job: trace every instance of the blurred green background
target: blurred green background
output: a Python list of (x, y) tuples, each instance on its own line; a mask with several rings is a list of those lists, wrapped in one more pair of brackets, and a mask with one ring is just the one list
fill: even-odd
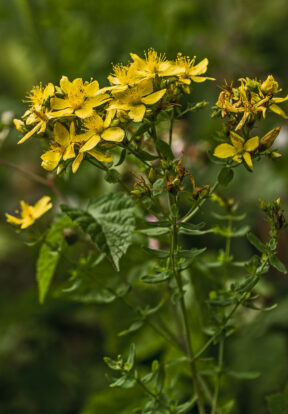
[[(216, 81), (196, 86), (191, 97), (192, 101), (207, 100), (213, 106), (224, 80), (237, 79), (241, 76), (257, 77), (263, 80), (272, 72), (286, 95), (288, 90), (288, 4), (287, 0), (134, 0), (0, 0), (0, 110), (1, 116), (0, 157), (44, 176), (39, 160), (41, 148), (32, 139), (22, 146), (17, 146), (17, 133), (10, 124), (14, 113), (18, 118), (24, 111), (23, 99), (31, 87), (41, 82), (58, 82), (62, 75), (98, 79), (103, 86), (114, 62), (128, 62), (130, 52), (142, 54), (145, 49), (152, 47), (173, 59), (180, 50), (185, 55), (209, 58), (209, 76), (216, 77)], [(125, 341), (116, 335), (127, 318), (127, 310), (119, 304), (86, 306), (50, 297), (44, 305), (38, 304), (35, 274), (36, 248), (29, 248), (5, 221), (4, 213), (15, 211), (20, 199), (33, 203), (49, 190), (15, 171), (0, 164), (1, 203), (0, 210), (0, 414), (108, 414), (125, 412), (122, 393), (115, 398), (108, 389), (102, 355), (112, 354), (125, 347)], [(227, 359), (237, 368), (259, 370), (262, 374), (260, 378), (249, 382), (241, 381), (225, 385), (228, 393), (233, 391), (237, 398), (239, 414), (267, 414), (265, 395), (283, 390), (287, 379), (288, 353), (288, 326), (287, 277), (273, 272), (262, 285), (263, 293), (268, 302), (278, 302), (279, 306), (274, 312), (257, 316), (229, 342)], [(252, 176), (244, 169), (238, 169), (235, 184), (223, 194), (241, 201), (239, 210), (249, 212), (248, 222), (259, 236), (265, 236), (265, 226), (257, 207), (259, 197), (268, 200), (280, 197), (285, 207), (288, 203), (287, 122), (275, 117), (264, 122), (263, 131), (278, 125), (283, 126), (278, 145), (284, 155), (278, 162), (265, 161), (256, 167), (256, 173)], [(210, 111), (208, 106), (203, 112), (194, 114), (179, 125), (178, 137), (185, 132), (189, 147), (187, 163), (202, 185), (209, 183), (215, 171), (209, 169), (204, 150), (212, 147), (213, 137), (220, 122), (210, 119)], [(103, 189), (108, 192), (100, 175), (86, 166), (82, 166), (77, 175), (59, 183), (64, 193), (74, 201), (84, 204), (89, 197), (94, 197)], [(139, 353), (143, 363), (161, 352), (161, 345), (151, 341)], [(283, 233), (279, 256), (287, 264), (287, 233)]]

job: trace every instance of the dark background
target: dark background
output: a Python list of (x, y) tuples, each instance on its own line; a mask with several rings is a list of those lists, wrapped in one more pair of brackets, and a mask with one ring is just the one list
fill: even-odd
[[(16, 146), (18, 136), (9, 119), (14, 115), (18, 117), (25, 111), (22, 100), (31, 87), (39, 83), (58, 82), (62, 75), (98, 79), (103, 87), (112, 68), (111, 63), (128, 62), (130, 52), (141, 54), (150, 46), (174, 59), (179, 50), (185, 55), (209, 58), (209, 74), (218, 80), (195, 86), (191, 101), (206, 99), (212, 107), (224, 82), (244, 76), (257, 77), (264, 80), (271, 72), (283, 88), (283, 96), (288, 92), (288, 4), (287, 0), (189, 0), (105, 0), (1, 0), (0, 5), (0, 110), (1, 116), (0, 157), (44, 176), (39, 160), (41, 149), (36, 140), (31, 139), (24, 145)], [(44, 194), (50, 194), (46, 187), (29, 180), (18, 172), (0, 165), (0, 305), (0, 414), (98, 414), (125, 413), (125, 394), (111, 394), (104, 375), (107, 371), (102, 361), (103, 355), (117, 353), (119, 348), (125, 350), (126, 341), (117, 337), (120, 313), (127, 320), (126, 310), (116, 303), (109, 307), (102, 305), (85, 306), (50, 297), (43, 306), (38, 303), (35, 276), (36, 248), (28, 247), (5, 221), (4, 213), (16, 210), (20, 199), (33, 203)], [(254, 315), (236, 337), (228, 343), (227, 358), (236, 368), (262, 372), (258, 380), (232, 382), (224, 386), (224, 393), (235, 393), (238, 406), (234, 413), (257, 414), (267, 413), (265, 396), (284, 389), (288, 367), (287, 334), (288, 324), (287, 277), (273, 272), (261, 284), (262, 293), (270, 302), (279, 302), (278, 308), (269, 314)], [(249, 212), (247, 221), (262, 238), (267, 231), (258, 208), (258, 199), (272, 200), (280, 196), (284, 207), (288, 203), (287, 122), (273, 116), (262, 124), (263, 131), (278, 125), (282, 127), (278, 145), (284, 155), (282, 159), (274, 163), (268, 160), (256, 166), (253, 177), (244, 168), (238, 169), (234, 184), (224, 193), (240, 201), (240, 210)], [(178, 125), (179, 140), (186, 140), (189, 149), (187, 163), (202, 185), (209, 183), (214, 173), (205, 157), (205, 151), (214, 146), (213, 137), (220, 122), (210, 119), (209, 105), (203, 112), (192, 115)], [(84, 165), (75, 176), (64, 182), (59, 179), (59, 184), (65, 194), (76, 202), (84, 203), (88, 198), (108, 189), (100, 174)], [(159, 344), (143, 340), (139, 356), (145, 361), (159, 352)], [(280, 256), (287, 265), (287, 232), (281, 238)]]

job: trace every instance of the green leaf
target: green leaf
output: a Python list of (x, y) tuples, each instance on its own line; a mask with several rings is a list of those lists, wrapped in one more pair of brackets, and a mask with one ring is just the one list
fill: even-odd
[(71, 217), (71, 219), (79, 224), (84, 232), (88, 234), (101, 252), (105, 253), (119, 272), (119, 261), (126, 252), (132, 241), (132, 233), (135, 227), (134, 208), (132, 200), (124, 193), (119, 192), (106, 195), (100, 197), (93, 202), (89, 204), (87, 212), (79, 209), (66, 206), (62, 206), (62, 210)]
[(179, 233), (189, 235), (200, 235), (209, 233), (213, 232), (213, 229), (200, 230), (207, 225), (203, 222), (198, 223), (200, 224), (182, 223), (180, 225)]
[(177, 406), (176, 411), (176, 413), (185, 413), (189, 410), (195, 405), (197, 400), (197, 396), (196, 395), (191, 398), (191, 399), (186, 402), (182, 404)]
[(140, 319), (141, 320), (137, 320), (132, 323), (129, 328), (118, 333), (118, 336), (123, 336), (136, 331), (140, 329), (143, 326), (144, 322), (144, 321)]
[(232, 285), (231, 288), (234, 291), (240, 293), (248, 292), (252, 290), (254, 286), (258, 283), (259, 279), (259, 276), (255, 275), (250, 275), (243, 281), (238, 282)]
[(277, 269), (278, 271), (282, 273), (287, 274), (287, 270), (285, 265), (284, 264), (277, 256), (274, 255), (269, 257), (269, 261), (273, 267)]
[(233, 378), (246, 380), (250, 380), (257, 379), (260, 375), (260, 373), (258, 372), (239, 372), (231, 370), (225, 370), (225, 373), (229, 376)]
[(224, 404), (221, 408), (221, 413), (224, 414), (229, 414), (231, 413), (233, 408), (234, 408), (235, 402), (234, 400), (229, 400), (228, 402), (224, 403)]
[(136, 230), (140, 233), (150, 237), (155, 237), (166, 234), (170, 232), (170, 229), (166, 227), (157, 227), (153, 228), (144, 229)]
[(160, 258), (168, 258), (170, 253), (168, 252), (170, 251), (166, 250), (152, 249), (147, 247), (143, 247), (144, 250), (148, 253), (155, 257)]
[(281, 414), (288, 413), (288, 385), (287, 385), (283, 393), (277, 393), (270, 396), (266, 397), (270, 414)]
[(218, 179), (219, 183), (223, 186), (226, 186), (232, 181), (234, 174), (233, 170), (230, 168), (225, 167), (223, 168), (222, 168), (218, 175)]
[(250, 229), (251, 228), (247, 225), (235, 230), (231, 229), (230, 231), (229, 227), (223, 227), (217, 226), (213, 228), (213, 233), (225, 237), (241, 237), (247, 234), (247, 233)]
[(39, 295), (39, 299), (40, 303), (44, 302), (46, 296), (52, 281), (60, 256), (60, 254), (64, 244), (64, 240), (62, 232), (66, 228), (70, 228), (74, 226), (70, 218), (66, 216), (61, 216), (57, 218), (52, 226), (49, 230), (41, 247), (37, 261), (36, 268), (36, 276), (38, 284)]
[(247, 237), (250, 243), (259, 251), (263, 253), (267, 252), (266, 251), (266, 247), (264, 243), (255, 235), (251, 232), (247, 234)]
[(235, 221), (243, 221), (241, 220), (245, 219), (246, 215), (245, 213), (240, 215), (225, 215), (212, 212), (211, 215), (215, 218), (219, 220), (223, 220), (228, 221), (228, 220)]
[(139, 158), (144, 161), (152, 161), (159, 158), (157, 157), (159, 156), (155, 156), (147, 152), (140, 149), (138, 149), (134, 151), (135, 155)]
[(169, 160), (173, 160), (174, 158), (174, 157), (173, 153), (169, 144), (164, 141), (157, 139), (156, 142), (156, 147), (158, 151), (165, 159)]
[(166, 183), (164, 178), (159, 178), (153, 183), (152, 190), (152, 196), (156, 197), (162, 195), (167, 189)]
[(120, 166), (125, 160), (127, 151), (125, 150), (127, 149), (123, 149), (120, 156), (118, 162), (114, 165), (116, 166)]
[(206, 246), (205, 248), (199, 249), (193, 248), (189, 250), (181, 250), (179, 251), (178, 256), (182, 258), (189, 258), (187, 259), (193, 258), (203, 253), (206, 250)]
[(134, 366), (135, 350), (135, 344), (133, 343), (130, 345), (128, 357), (126, 362), (124, 366), (124, 368), (126, 371), (130, 371), (133, 367)]
[(118, 183), (120, 175), (118, 171), (114, 169), (109, 169), (104, 177), (105, 181), (107, 181), (109, 183)]
[(171, 275), (169, 271), (166, 271), (156, 274), (145, 275), (141, 277), (141, 280), (146, 283), (153, 284), (155, 284), (163, 282), (169, 279)]

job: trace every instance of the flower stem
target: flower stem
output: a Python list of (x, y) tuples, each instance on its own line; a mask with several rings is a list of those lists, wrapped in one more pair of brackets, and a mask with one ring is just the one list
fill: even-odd
[[(174, 206), (170, 204), (170, 211), (172, 219), (172, 231), (171, 238), (170, 257), (172, 268), (172, 272), (177, 284), (179, 290), (180, 298), (180, 307), (182, 315), (186, 339), (187, 351), (190, 363), (190, 368), (194, 387), (197, 398), (197, 403), (200, 414), (205, 414), (205, 410), (202, 398), (198, 376), (196, 364), (194, 357), (189, 324), (188, 316), (184, 298), (184, 293), (182, 280), (181, 275), (178, 269), (177, 260), (178, 245), (177, 224), (177, 220), (175, 214), (176, 213), (172, 211)], [(176, 205), (175, 200), (174, 198), (174, 205)], [(172, 199), (173, 195), (172, 197), (171, 195), (170, 200)]]

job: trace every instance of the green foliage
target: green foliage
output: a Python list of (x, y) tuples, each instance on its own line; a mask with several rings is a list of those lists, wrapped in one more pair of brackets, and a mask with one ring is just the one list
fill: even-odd
[(39, 293), (39, 302), (43, 304), (51, 283), (64, 246), (65, 242), (63, 235), (63, 230), (68, 228), (74, 228), (73, 224), (70, 218), (66, 216), (59, 216), (55, 221), (47, 233), (41, 246), (37, 262), (36, 271), (36, 275), (38, 283)]
[(92, 240), (97, 246), (99, 250), (106, 254), (118, 271), (119, 269), (119, 262), (121, 258), (126, 252), (132, 242), (132, 238), (131, 234), (135, 227), (134, 208), (132, 200), (124, 193), (113, 193), (115, 194), (105, 195), (90, 203), (86, 211), (62, 205), (62, 209), (73, 221), (78, 223), (83, 230), (88, 233)]

